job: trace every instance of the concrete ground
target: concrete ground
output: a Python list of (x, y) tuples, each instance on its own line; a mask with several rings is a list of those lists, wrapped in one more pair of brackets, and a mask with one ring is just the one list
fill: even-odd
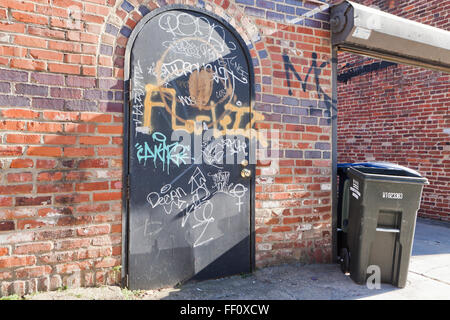
[(298, 263), (271, 267), (257, 270), (252, 274), (198, 282), (190, 282), (183, 285), (179, 288), (143, 291), (131, 291), (112, 286), (107, 286), (99, 288), (81, 288), (36, 294), (26, 297), (26, 299), (41, 300), (74, 300), (81, 299), (96, 300), (100, 299), (113, 300), (229, 300), (309, 300), (313, 299), (328, 300), (381, 299), (387, 300), (414, 299), (421, 299), (446, 300), (450, 299), (450, 225), (422, 219), (418, 219), (416, 229), (407, 283), (406, 287), (402, 289), (397, 288), (388, 284), (382, 284), (380, 289), (370, 289), (363, 285), (356, 284), (347, 276), (342, 273), (338, 264), (324, 264), (306, 265)]

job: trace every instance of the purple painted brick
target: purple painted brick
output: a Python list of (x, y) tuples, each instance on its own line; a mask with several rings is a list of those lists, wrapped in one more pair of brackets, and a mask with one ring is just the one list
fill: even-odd
[(308, 108), (293, 107), (292, 110), (292, 114), (295, 115), (302, 115), (307, 116), (309, 113)]
[(310, 111), (309, 115), (311, 116), (322, 117), (322, 109), (309, 108), (311, 109), (308, 110)]
[(123, 68), (124, 66), (124, 58), (120, 57), (117, 57), (114, 61), (114, 66), (116, 67)]
[(271, 106), (272, 105), (268, 104), (255, 103), (254, 105), (254, 109), (258, 111), (262, 111), (269, 112), (271, 111)]
[(116, 36), (119, 31), (119, 29), (115, 26), (111, 24), (106, 24), (105, 31), (105, 32), (114, 36)]
[(323, 126), (327, 126), (331, 125), (331, 119), (329, 118), (320, 118), (319, 123), (319, 125)]
[(144, 16), (150, 12), (150, 10), (145, 6), (144, 5), (140, 5), (138, 9), (140, 12), (142, 16)]
[(128, 38), (131, 35), (132, 31), (131, 29), (125, 26), (123, 26), (120, 31), (121, 34)]
[(108, 90), (111, 89), (123, 89), (123, 80), (111, 79), (99, 79), (99, 88)]
[(30, 99), (26, 97), (14, 95), (0, 95), (0, 106), (6, 106), (4, 107), (13, 106), (15, 107), (20, 106), (29, 106), (30, 104)]
[(0, 69), (0, 80), (12, 81), (19, 82), (24, 82), (28, 81), (28, 72), (11, 70), (4, 69)]
[(298, 6), (302, 6), (303, 2), (304, 1), (298, 0), (285, 0), (284, 2), (287, 4)]
[(108, 56), (112, 56), (113, 54), (113, 47), (108, 45), (102, 44), (100, 47), (100, 54), (106, 55)]
[(124, 98), (123, 91), (115, 91), (114, 96), (114, 100), (119, 101), (123, 100)]
[(315, 149), (324, 150), (330, 150), (331, 148), (331, 147), (330, 143), (322, 142), (316, 142), (315, 145)]
[(81, 98), (81, 90), (79, 89), (65, 88), (55, 88), (55, 87), (50, 89), (50, 93), (51, 97), (64, 98), (73, 99), (77, 99)]
[(283, 120), (282, 118), (283, 123), (289, 123), (298, 124), (299, 122), (299, 118), (298, 116), (288, 115), (283, 115)]
[(84, 99), (91, 100), (101, 100), (102, 98), (102, 91), (98, 89), (93, 89), (91, 90), (84, 90), (83, 97)]
[(47, 96), (48, 94), (48, 87), (44, 86), (32, 85), (28, 84), (18, 83), (15, 87), (15, 92), (18, 94), (28, 95), (39, 96)]
[(66, 84), (69, 86), (74, 87), (92, 88), (96, 87), (96, 80), (95, 78), (91, 78), (75, 76), (68, 76), (66, 80)]
[(321, 151), (305, 151), (305, 159), (320, 159), (321, 157)]
[(103, 67), (99, 67), (98, 70), (98, 76), (101, 77), (112, 77), (113, 72), (112, 69), (113, 68)]
[(11, 88), (10, 84), (6, 82), (2, 82), (1, 84), (0, 82), (0, 92), (5, 93), (9, 93)]
[(279, 103), (281, 102), (281, 98), (273, 95), (263, 94), (262, 96), (262, 100), (263, 102), (274, 103)]
[(301, 123), (304, 124), (317, 125), (318, 121), (319, 120), (315, 117), (308, 117), (302, 116), (301, 119)]
[(295, 14), (295, 9), (294, 7), (278, 4), (277, 3), (276, 10), (277, 11), (282, 12), (290, 14)]
[(264, 16), (265, 18), (265, 12), (264, 10), (252, 7), (245, 7), (244, 11), (246, 15), (254, 16), (263, 18)]
[(283, 104), (294, 106), (298, 106), (299, 104), (299, 100), (295, 98), (289, 97), (283, 97)]
[(33, 98), (32, 100), (32, 104), (33, 108), (43, 109), (62, 110), (64, 109), (64, 104), (65, 100), (63, 99), (42, 98)]
[(331, 157), (331, 152), (325, 151), (323, 153), (323, 157), (321, 158), (326, 159), (330, 159)]
[(325, 13), (325, 11), (323, 12), (321, 12), (314, 15), (314, 17), (315, 19), (323, 21), (328, 22), (330, 18), (329, 14)]
[(321, 22), (314, 20), (310, 19), (306, 19), (304, 20), (305, 22), (305, 26), (307, 26), (315, 28), (321, 28)]
[(65, 110), (74, 111), (96, 111), (98, 110), (96, 101), (82, 100), (67, 100), (65, 104)]
[(134, 9), (134, 6), (128, 2), (129, 1), (124, 0), (122, 4), (121, 5), (121, 6), (125, 11), (130, 12)]
[(119, 112), (119, 113), (123, 112), (123, 103), (111, 102), (101, 102), (99, 107), (100, 111), (107, 112)]
[(281, 114), (269, 114), (265, 113), (263, 114), (265, 118), (263, 119), (266, 121), (281, 122)]
[(301, 106), (308, 107), (317, 107), (317, 101), (315, 100), (307, 100), (303, 99), (302, 101), (301, 99)]
[(262, 79), (262, 83), (265, 84), (272, 84), (272, 78), (267, 76), (263, 76)]
[(275, 10), (275, 4), (273, 2), (264, 0), (256, 0), (256, 6), (260, 8), (271, 9), (271, 10)]
[(284, 22), (284, 14), (282, 14), (270, 11), (267, 11), (266, 16), (266, 17), (268, 20), (272, 20), (282, 22)]
[(302, 158), (303, 156), (303, 152), (300, 150), (285, 150), (285, 158)]
[(277, 150), (267, 149), (266, 155), (270, 158), (275, 159), (279, 158), (283, 158), (284, 156), (284, 151), (282, 150)]
[(244, 4), (249, 5), (254, 5), (254, 0), (236, 0), (236, 3)]
[(310, 11), (310, 10), (302, 8), (296, 8), (296, 14), (299, 16), (303, 15)]
[(291, 114), (291, 108), (287, 106), (279, 105), (274, 105), (272, 109), (274, 110), (272, 111), (276, 113), (287, 114)]
[(62, 75), (49, 74), (41, 73), (32, 73), (31, 76), (31, 82), (34, 82), (42, 84), (53, 85), (64, 85), (64, 76)]

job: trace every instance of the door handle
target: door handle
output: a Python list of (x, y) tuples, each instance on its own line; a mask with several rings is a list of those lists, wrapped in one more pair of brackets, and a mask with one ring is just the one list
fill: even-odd
[(243, 178), (247, 178), (251, 177), (252, 173), (251, 170), (245, 168), (241, 170), (241, 175)]

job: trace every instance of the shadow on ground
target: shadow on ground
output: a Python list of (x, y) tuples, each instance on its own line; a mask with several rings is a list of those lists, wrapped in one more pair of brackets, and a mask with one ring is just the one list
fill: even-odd
[(127, 299), (150, 300), (317, 300), (382, 299), (450, 299), (450, 229), (448, 224), (430, 222), (418, 218), (407, 283), (406, 287), (402, 289), (397, 288), (388, 284), (382, 284), (380, 289), (370, 289), (366, 286), (356, 284), (347, 276), (342, 273), (338, 264), (320, 264), (308, 265), (297, 263), (270, 267), (257, 270), (254, 273), (198, 282), (188, 282), (178, 288), (173, 288), (157, 290), (137, 291), (122, 290), (117, 287), (87, 288), (70, 289), (64, 291), (37, 294), (27, 298), (34, 299), (94, 299), (123, 300)]

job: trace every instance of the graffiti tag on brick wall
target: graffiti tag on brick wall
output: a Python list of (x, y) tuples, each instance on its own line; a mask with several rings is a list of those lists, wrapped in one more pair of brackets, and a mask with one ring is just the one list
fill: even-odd
[[(317, 53), (312, 53), (312, 61), (307, 73), (303, 80), (292, 64), (288, 55), (283, 54), (283, 58), (286, 76), (287, 83), (289, 88), (289, 94), (292, 95), (293, 93), (291, 87), (291, 79), (296, 78), (300, 83), (303, 91), (306, 92), (307, 90), (307, 85), (309, 77), (313, 77), (314, 86), (320, 100), (322, 100), (325, 106), (328, 111), (337, 110), (335, 105), (331, 97), (325, 92), (320, 84), (320, 76), (322, 72), (323, 68), (329, 65), (330, 61), (325, 61), (318, 65), (317, 58)], [(292, 72), (293, 78), (290, 77)]]

